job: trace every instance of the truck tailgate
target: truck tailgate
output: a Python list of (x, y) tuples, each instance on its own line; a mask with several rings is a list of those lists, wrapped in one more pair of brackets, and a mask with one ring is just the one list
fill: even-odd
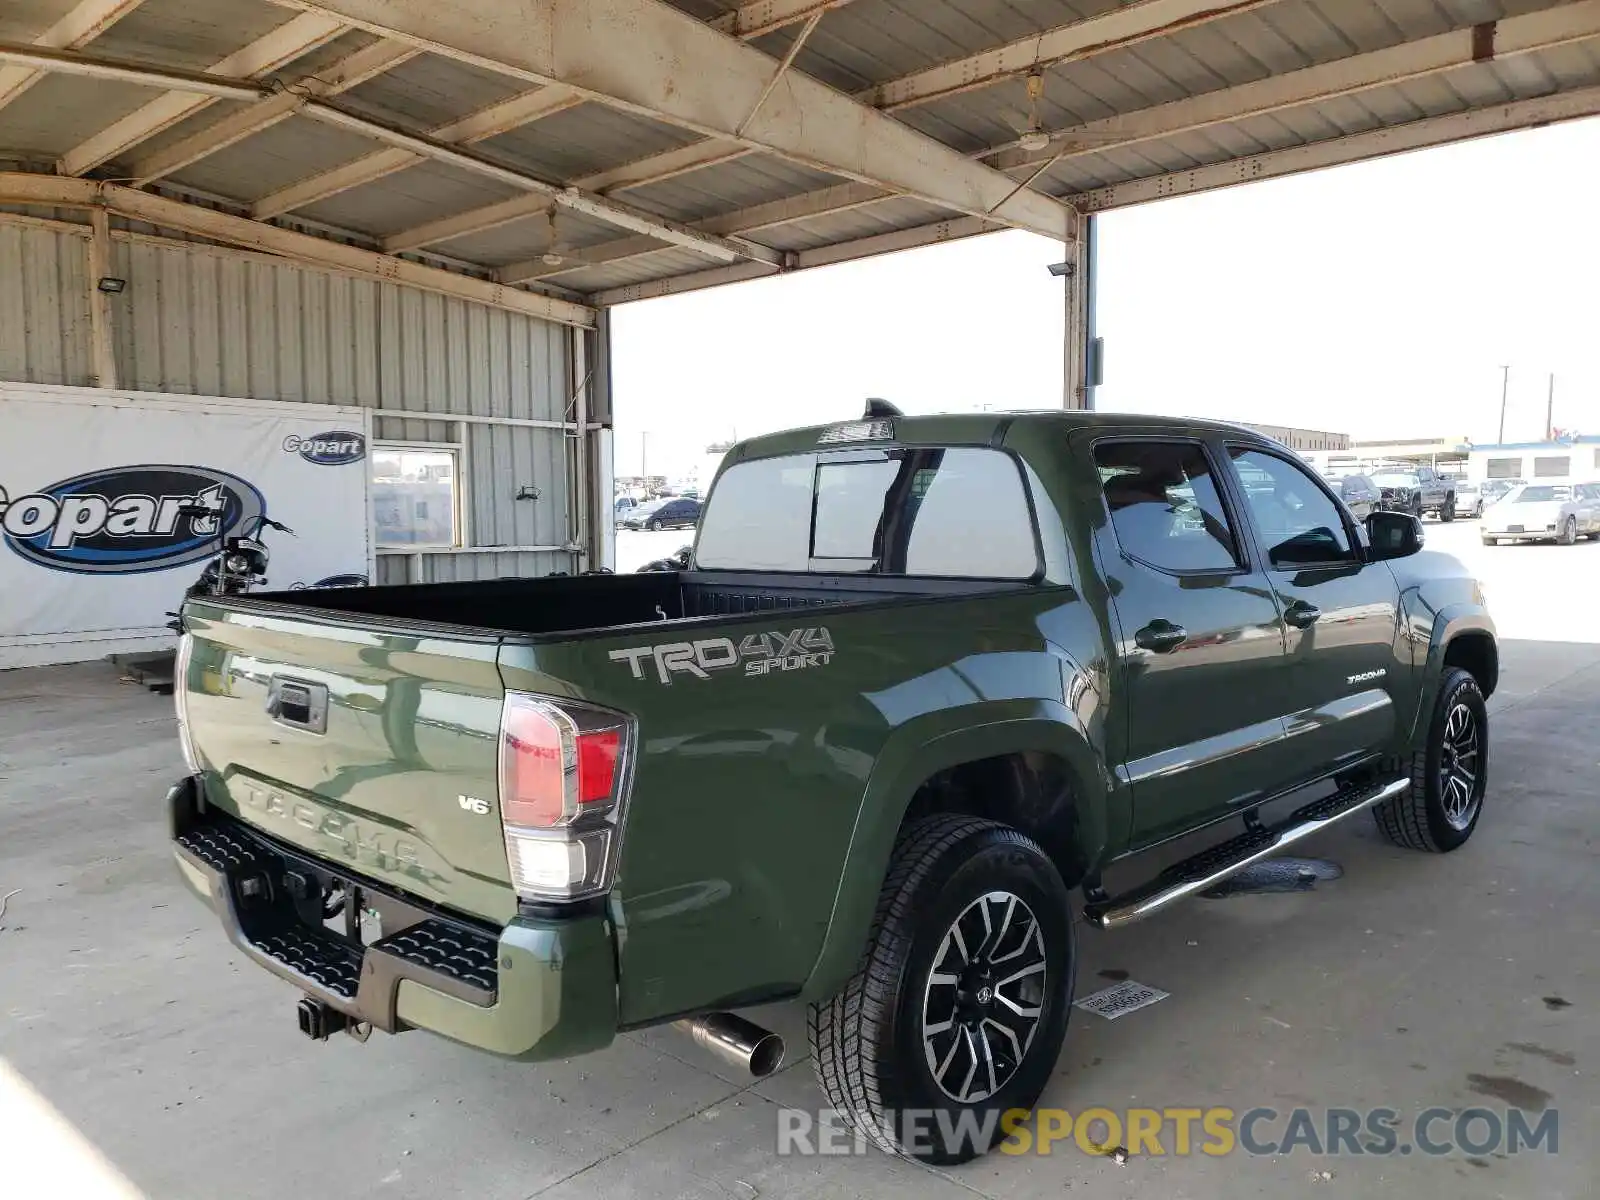
[(384, 632), (288, 611), (267, 613), (201, 600), (184, 612), (191, 639), (186, 674), (178, 680), (190, 736), (204, 774), (207, 800), (275, 838), (424, 900), (482, 918), (504, 923), (517, 911), (498, 812), (498, 749), (503, 691), (497, 664), (499, 640), (493, 633)]

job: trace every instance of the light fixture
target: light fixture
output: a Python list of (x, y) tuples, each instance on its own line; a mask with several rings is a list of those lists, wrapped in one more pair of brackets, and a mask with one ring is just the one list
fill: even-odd
[(1049, 264), (1047, 269), (1052, 276), (1059, 278), (1069, 278), (1073, 276), (1075, 268), (1074, 264), (1069, 261)]
[(514, 496), (517, 501), (536, 501), (541, 497), (542, 493), (538, 487), (530, 485), (521, 485)]
[(121, 294), (127, 286), (127, 279), (106, 276), (98, 279), (97, 286), (99, 291), (110, 294)]

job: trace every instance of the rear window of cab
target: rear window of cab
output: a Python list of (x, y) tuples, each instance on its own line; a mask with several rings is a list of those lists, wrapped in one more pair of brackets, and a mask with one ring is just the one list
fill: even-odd
[(734, 464), (719, 477), (707, 507), (696, 548), (696, 566), (710, 570), (849, 573), (1022, 580), (1039, 575), (1040, 556), (1032, 509), (1018, 462), (1006, 452), (985, 447), (869, 449), (791, 455)]

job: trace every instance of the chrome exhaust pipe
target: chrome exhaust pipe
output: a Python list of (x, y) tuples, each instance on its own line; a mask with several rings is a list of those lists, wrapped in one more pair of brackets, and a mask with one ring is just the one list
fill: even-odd
[(783, 1061), (786, 1046), (781, 1036), (732, 1013), (721, 1012), (676, 1021), (673, 1025), (706, 1050), (747, 1071), (755, 1078), (763, 1078), (775, 1072)]

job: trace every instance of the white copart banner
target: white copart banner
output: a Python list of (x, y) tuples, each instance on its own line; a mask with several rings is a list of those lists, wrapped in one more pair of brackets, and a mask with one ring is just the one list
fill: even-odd
[(164, 635), (163, 626), (218, 545), (215, 522), (176, 512), (185, 500), (224, 507), (230, 535), (261, 511), (295, 530), (294, 537), (266, 529), (261, 536), (271, 554), (267, 588), (280, 591), (345, 576), (364, 581), (372, 572), (368, 491), (371, 413), (361, 408), (0, 384), (0, 666), (90, 659)]

